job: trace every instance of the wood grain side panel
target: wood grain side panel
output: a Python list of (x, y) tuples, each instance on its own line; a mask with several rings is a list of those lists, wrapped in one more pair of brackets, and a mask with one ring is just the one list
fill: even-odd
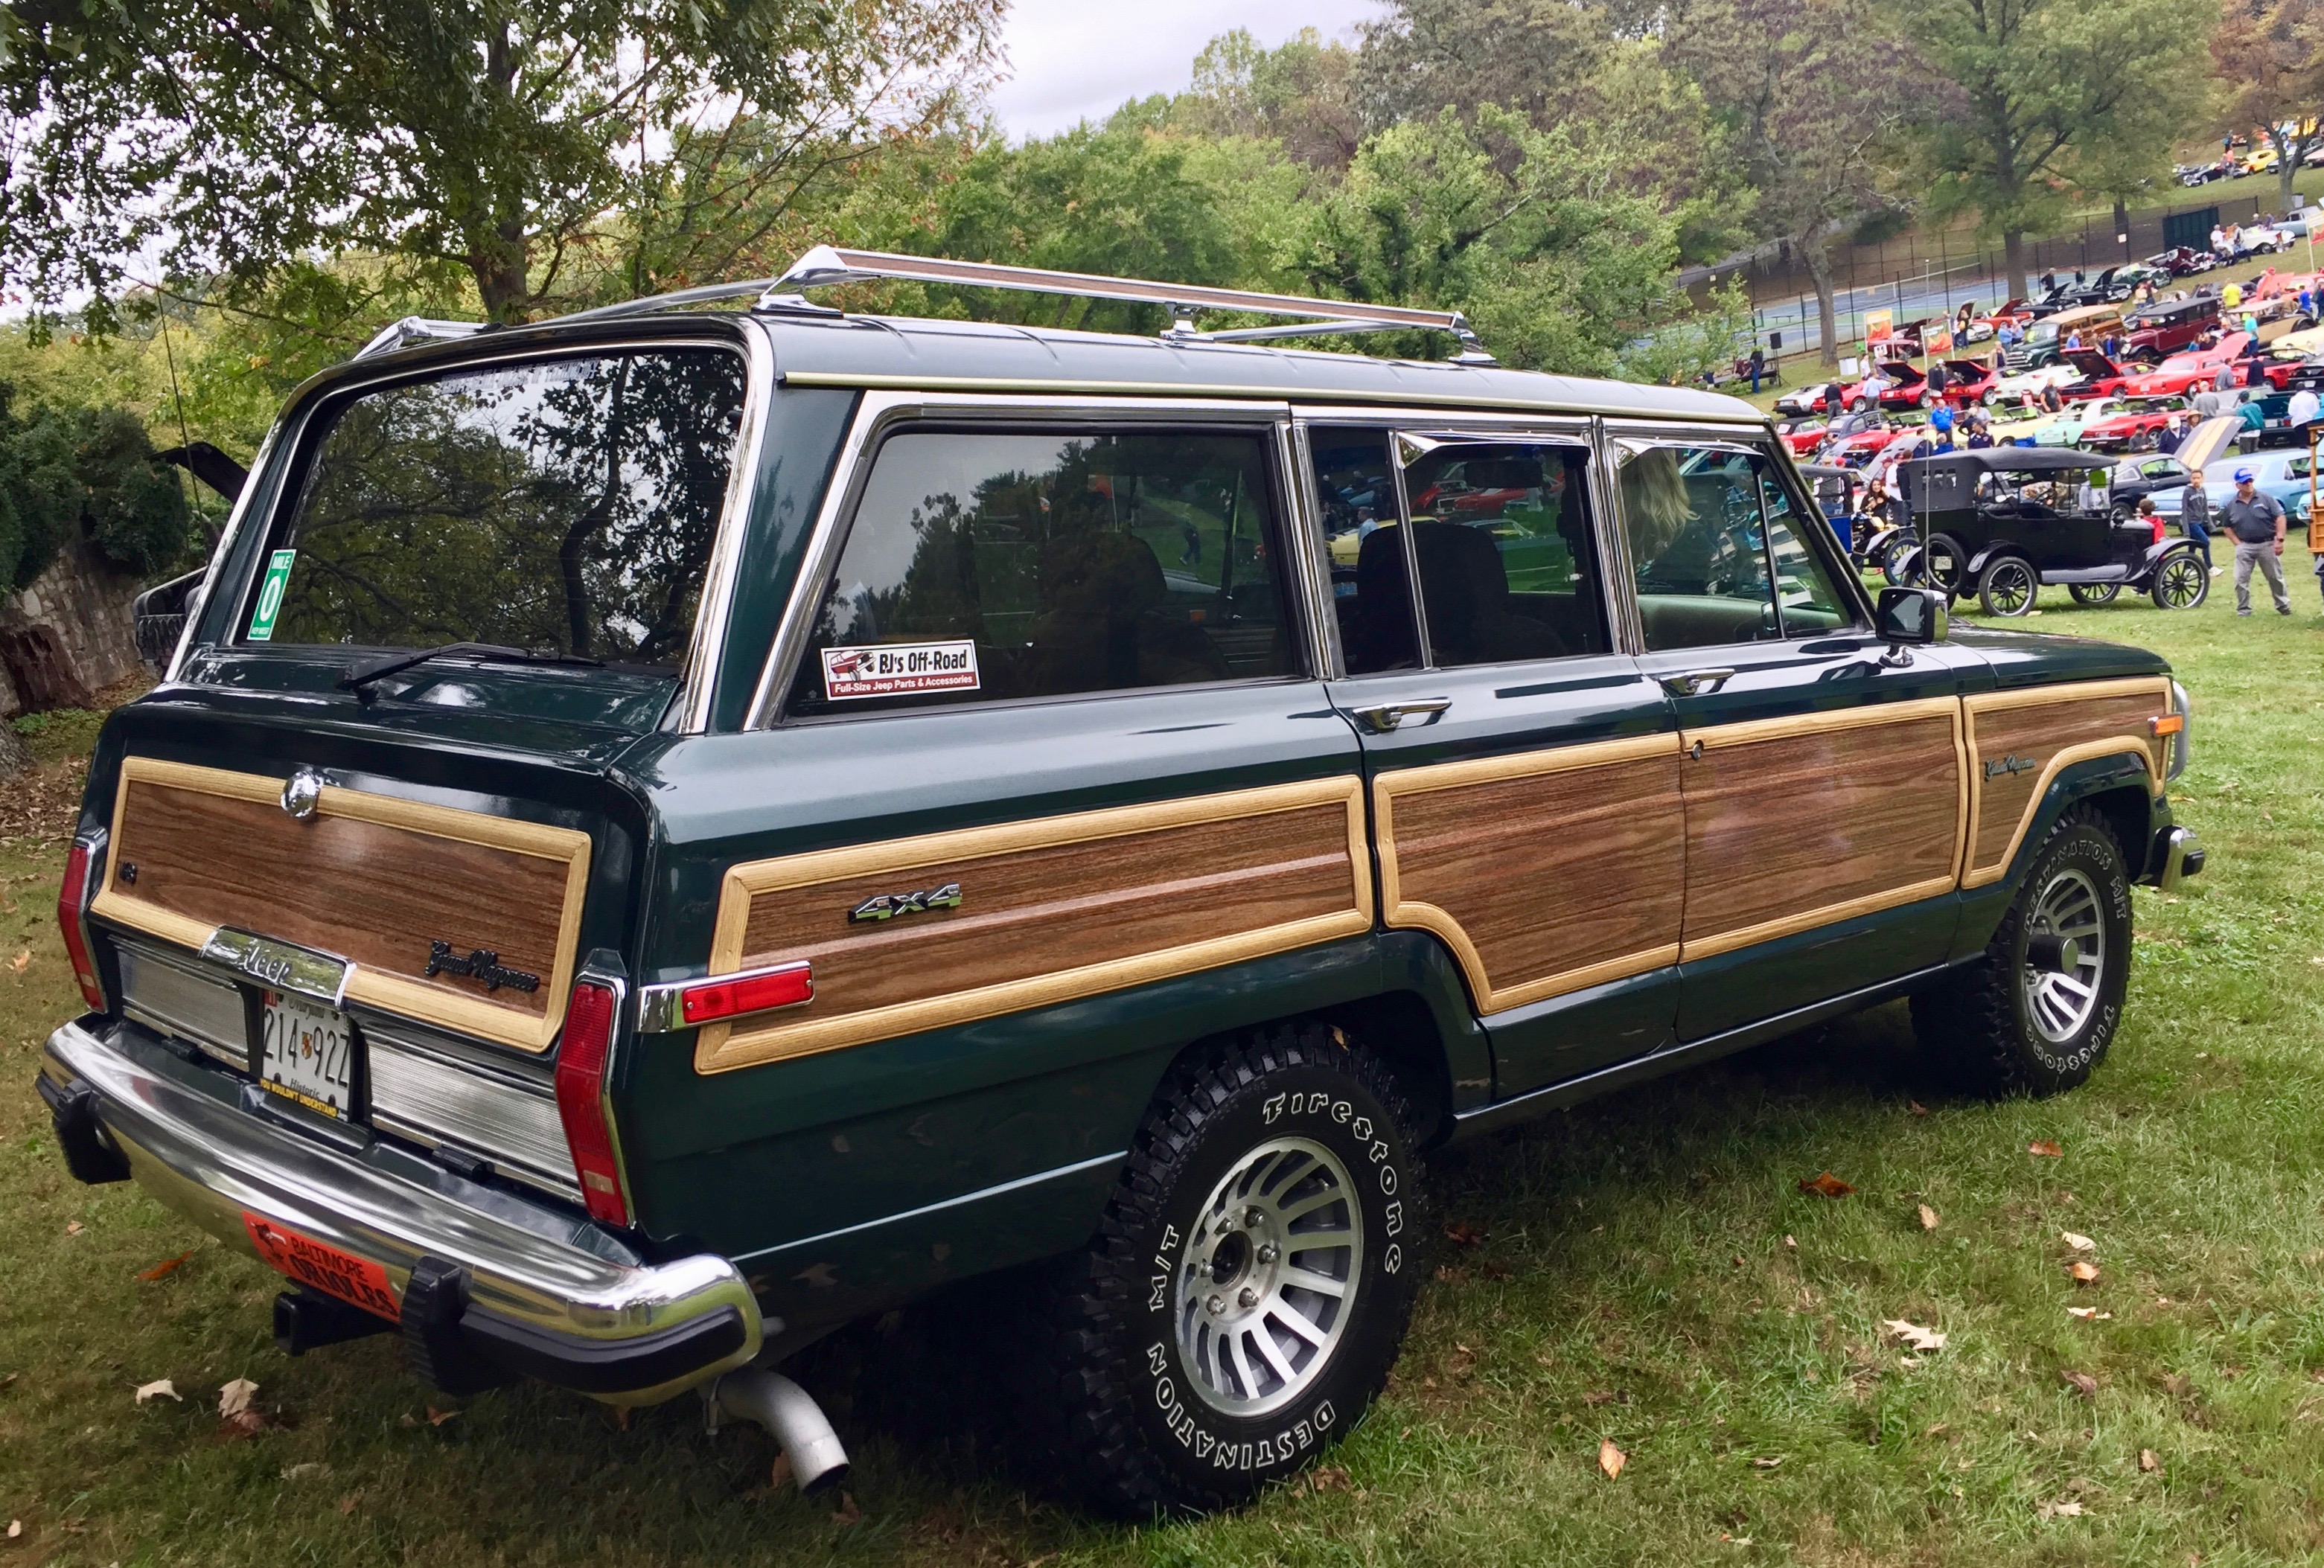
[[(461, 1031), (530, 1050), (546, 1049), (562, 1018), (587, 867), (587, 836), (328, 787), (313, 817), (295, 820), (274, 803), (279, 780), (130, 759), (125, 764), (116, 802), (108, 878), (95, 912), (171, 940), (198, 941), (218, 925), (235, 926), (339, 956), (355, 965), (347, 994)], [(503, 966), (540, 977), (536, 991), (491, 990), (468, 977), (425, 974), (430, 941), (494, 951)], [(135, 866), (134, 882), (123, 880), (124, 867)]]
[[(1370, 893), (1358, 780), (1347, 778), (983, 829), (756, 863), (729, 872), (711, 973), (803, 959), (813, 964), (816, 995), (809, 1004), (735, 1028), (706, 1028), (696, 1041), (696, 1068), (708, 1073), (969, 1021), (1370, 930)], [(963, 904), (870, 922), (851, 922), (850, 912), (873, 896), (926, 890), (958, 883)]]
[(1684, 838), (1676, 736), (1654, 737), (1646, 755), (1618, 751), (1603, 762), (1582, 759), (1608, 753), (1590, 747), (1572, 748), (1579, 757), (1550, 750), (1528, 758), (1541, 772), (1478, 777), (1465, 763), (1403, 770), (1379, 780), (1382, 867), (1390, 882), (1387, 924), (1436, 931), (1462, 961), (1480, 1012), (1496, 1012), (1675, 961), (1683, 903)]
[(1974, 832), (1964, 885), (1989, 883), (2003, 874), (2029, 823), (2032, 812), (2068, 751), (2086, 757), (2116, 750), (2144, 754), (2151, 775), (2161, 777), (2165, 742), (2153, 736), (2151, 720), (2169, 711), (2169, 683), (2160, 678), (2049, 688), (2032, 692), (1987, 693), (1967, 700), (1971, 749)]
[(1964, 799), (1958, 707), (1949, 698), (1935, 703), (1896, 704), (1880, 721), (1829, 729), (1703, 730), (1703, 755), (1687, 756), (1683, 772), (1688, 828), (1684, 954), (1690, 959), (1941, 891), (1953, 885), (1962, 830)]

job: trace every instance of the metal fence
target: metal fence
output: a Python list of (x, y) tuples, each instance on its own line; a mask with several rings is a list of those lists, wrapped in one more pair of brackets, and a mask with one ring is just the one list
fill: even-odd
[[(1969, 243), (1965, 235), (1914, 232), (1881, 243), (1834, 248), (1831, 252), (1840, 353), (1861, 342), (1865, 315), (1887, 309), (1897, 325), (1920, 316), (1949, 315), (1963, 303), (1997, 304), (2009, 293), (2005, 256)], [(2207, 243), (2213, 224), (2246, 224), (2276, 213), (2278, 188), (2272, 176), (2200, 188), (2200, 203), (2133, 215), (2122, 241), (2105, 215), (2093, 215), (2075, 232), (2025, 243), (2029, 283), (2049, 271), (2066, 276), (2078, 267), (2091, 274), (2126, 261), (2140, 260), (2179, 243)], [(1711, 281), (1741, 280), (1753, 305), (1755, 328), (1772, 357), (1785, 359), (1821, 348), (1821, 334), (1812, 281), (1797, 260), (1778, 252), (1711, 273)]]

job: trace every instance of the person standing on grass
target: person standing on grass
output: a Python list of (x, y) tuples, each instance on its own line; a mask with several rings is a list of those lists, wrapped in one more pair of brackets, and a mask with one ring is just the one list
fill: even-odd
[(1759, 392), (1761, 381), (1766, 371), (1766, 360), (1764, 347), (1755, 343), (1749, 357), (1749, 372), (1751, 391), (1754, 396)]
[(2280, 563), (2286, 533), (2286, 519), (2282, 507), (2272, 497), (2255, 490), (2255, 471), (2246, 466), (2235, 472), (2236, 489), (2223, 509), (2226, 521), (2236, 542), (2235, 579), (2237, 617), (2251, 617), (2250, 577), (2255, 564), (2266, 581), (2278, 613), (2289, 617), (2292, 612)]
[(2203, 475), (2196, 472), (2184, 490), (2181, 517), (2181, 530), (2186, 538), (2197, 546), (2211, 575), (2218, 576), (2221, 569), (2214, 563), (2209, 532), (2212, 517), (2210, 503)]
[(2324, 410), (2324, 402), (2311, 388), (2303, 386), (2292, 394), (2287, 407), (2286, 421), (2295, 434), (2300, 435), (2304, 445), (2308, 433), (2306, 427), (2317, 418), (2320, 410)]

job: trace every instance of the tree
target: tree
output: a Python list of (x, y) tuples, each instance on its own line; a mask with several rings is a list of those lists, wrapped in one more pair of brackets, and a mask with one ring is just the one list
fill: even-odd
[(1835, 226), (1884, 205), (1882, 160), (1922, 69), (1908, 44), (1887, 34), (1868, 0), (1702, 0), (1673, 30), (1674, 59), (1700, 84), (1713, 111), (1728, 120), (1757, 196), (1757, 227), (1805, 265), (1816, 289), (1823, 364), (1837, 365), (1840, 344), (1829, 240)]
[(106, 564), (123, 572), (150, 577), (178, 563), (189, 542), (191, 518), (177, 473), (159, 459), (141, 421), (118, 407), (63, 409), (38, 404), (20, 413), (13, 388), (0, 382), (0, 596), (28, 586), (64, 552), (86, 541)]
[(2025, 291), (2024, 234), (2061, 218), (2078, 188), (2078, 161), (2107, 165), (2110, 180), (2119, 179), (2125, 160), (2160, 165), (2184, 114), (2189, 83), (2200, 78), (2200, 56), (2215, 11), (2214, 0), (1899, 0), (1899, 23), (1930, 60), (1934, 78), (1916, 98), (1931, 112), (1921, 131), (1931, 175), (1931, 213), (1976, 212), (1983, 233), (2002, 239), (2013, 291)]
[(312, 254), (380, 253), (420, 274), (468, 280), (492, 319), (506, 321), (580, 298), (610, 277), (632, 285), (715, 276), (734, 255), (720, 216), (757, 205), (880, 128), (919, 125), (949, 112), (954, 89), (992, 62), (1000, 0), (523, 0), (424, 5), (390, 0), (12, 0), (0, 9), (0, 107), (13, 131), (0, 195), (0, 276), (50, 307), (81, 290), (107, 301), (122, 286), (127, 258), (148, 252), (180, 280), (219, 275), (246, 291), (260, 289), (286, 263)]
[(2300, 206), (2293, 182), (2305, 155), (2324, 144), (2324, 121), (2317, 117), (2324, 103), (2324, 5), (2318, 0), (2233, 0), (2210, 41), (2211, 56), (2222, 98), (2223, 122), (2229, 126), (2255, 127), (2278, 154), (2277, 174), (2281, 209), (2290, 213)]
[(1342, 43), (1325, 43), (1314, 28), (1305, 28), (1274, 50), (1263, 50), (1247, 29), (1237, 29), (1212, 40), (1194, 61), (1191, 89), (1172, 105), (1173, 121), (1198, 133), (1261, 138), (1277, 142), (1292, 160), (1319, 169), (1342, 171), (1354, 159), (1364, 129), (1354, 95), (1358, 53)]

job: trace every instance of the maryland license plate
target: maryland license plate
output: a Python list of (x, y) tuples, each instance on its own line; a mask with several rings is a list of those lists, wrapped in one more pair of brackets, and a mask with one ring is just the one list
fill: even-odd
[(356, 1042), (353, 1025), (344, 1013), (296, 995), (270, 991), (265, 995), (260, 1080), (265, 1089), (337, 1120), (348, 1120), (353, 1109)]

